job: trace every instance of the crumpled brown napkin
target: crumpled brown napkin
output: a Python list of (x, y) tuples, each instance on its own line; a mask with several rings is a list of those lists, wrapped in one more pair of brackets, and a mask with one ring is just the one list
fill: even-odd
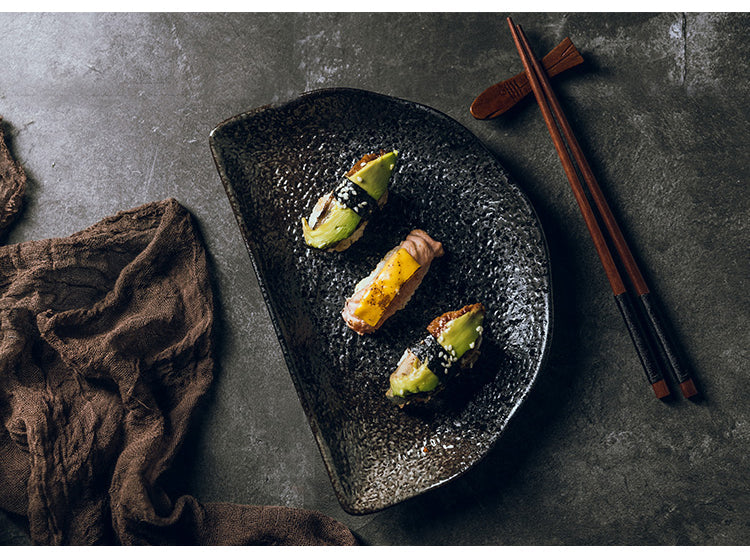
[[(162, 488), (198, 400), (211, 384), (214, 364), (212, 336), (214, 311), (205, 253), (189, 213), (174, 200), (166, 200), (117, 214), (67, 238), (25, 242), (0, 248), (0, 508), (27, 517), (31, 539), (36, 544), (140, 544), (281, 545), (357, 544), (347, 527), (317, 512), (274, 506), (245, 506), (226, 503), (202, 504), (189, 495), (172, 502)], [(0, 129), (0, 235), (19, 208), (26, 177), (7, 152)]]

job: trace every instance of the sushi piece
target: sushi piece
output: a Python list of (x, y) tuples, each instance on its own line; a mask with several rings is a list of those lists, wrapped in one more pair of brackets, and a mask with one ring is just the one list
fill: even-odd
[(336, 188), (319, 199), (313, 209), (309, 219), (302, 218), (303, 235), (306, 243), (312, 247), (334, 251), (343, 251), (361, 237), (372, 213), (385, 205), (388, 197), (388, 184), (396, 163), (398, 151), (387, 152), (382, 151), (378, 154), (368, 154), (361, 158), (347, 173)]
[(387, 253), (374, 270), (356, 285), (353, 295), (347, 299), (341, 314), (348, 326), (361, 335), (374, 332), (391, 316), (406, 305), (428, 271), (433, 259), (444, 254), (442, 244), (431, 238), (426, 232), (417, 229), (410, 232), (402, 243)]
[(434, 319), (427, 327), (429, 335), (417, 344), (404, 352), (395, 370), (390, 377), (390, 386), (385, 396), (392, 402), (400, 407), (415, 402), (426, 402), (443, 388), (448, 380), (474, 365), (479, 356), (479, 348), (481, 344), (485, 309), (481, 303), (475, 303), (454, 311), (448, 312)]

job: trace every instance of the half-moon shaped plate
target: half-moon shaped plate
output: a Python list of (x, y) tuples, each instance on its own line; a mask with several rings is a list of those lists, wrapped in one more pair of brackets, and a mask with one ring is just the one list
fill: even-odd
[[(211, 150), (244, 239), (295, 386), (340, 503), (347, 512), (357, 515), (377, 511), (434, 488), (465, 472), (489, 451), (530, 389), (542, 365), (549, 342), (551, 323), (551, 292), (547, 246), (532, 205), (482, 143), (458, 122), (427, 106), (366, 91), (338, 88), (313, 91), (283, 104), (262, 107), (223, 121), (210, 135)], [(412, 409), (398, 409), (385, 398), (389, 377), (405, 349), (425, 336), (427, 324), (439, 314), (479, 301), (487, 308), (481, 357), (471, 374), (464, 374), (426, 405)], [(321, 252), (304, 244), (300, 220), (362, 155), (382, 150), (399, 150), (398, 165), (390, 183), (388, 205), (371, 220), (362, 238), (343, 253)], [(358, 280), (368, 275), (385, 253), (416, 228), (423, 229), (445, 246), (446, 256), (436, 260), (409, 304), (373, 335), (360, 336), (347, 328), (339, 313)]]

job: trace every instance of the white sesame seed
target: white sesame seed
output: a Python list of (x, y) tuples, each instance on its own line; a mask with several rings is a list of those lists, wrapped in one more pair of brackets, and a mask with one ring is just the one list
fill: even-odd
[(392, 169), (394, 168), (394, 164), (390, 164), (389, 169), (393, 170)]
[(362, 177), (359, 177), (358, 175), (357, 180), (357, 181), (361, 183), (362, 181), (363, 183), (363, 181)]
[(471, 342), (469, 345), (469, 348), (472, 349), (475, 347), (475, 342)]

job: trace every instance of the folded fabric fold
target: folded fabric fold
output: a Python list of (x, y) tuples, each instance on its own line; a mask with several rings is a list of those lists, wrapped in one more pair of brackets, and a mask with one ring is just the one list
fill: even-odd
[(0, 116), (0, 239), (14, 220), (15, 220), (21, 209), (26, 185), (26, 176), (22, 167), (14, 161), (5, 143), (2, 127), (2, 116)]
[[(192, 496), (183, 496), (171, 504), (161, 486), (187, 431), (193, 411), (212, 381), (214, 308), (204, 249), (190, 214), (172, 198), (120, 213), (70, 237), (26, 242), (0, 248), (0, 504), (0, 508), (27, 517), (32, 541), (38, 544), (355, 544), (354, 538), (345, 526), (319, 513), (289, 508), (200, 503)], [(19, 174), (0, 137), (0, 205), (16, 211)], [(0, 206), (0, 232), (8, 221)]]

